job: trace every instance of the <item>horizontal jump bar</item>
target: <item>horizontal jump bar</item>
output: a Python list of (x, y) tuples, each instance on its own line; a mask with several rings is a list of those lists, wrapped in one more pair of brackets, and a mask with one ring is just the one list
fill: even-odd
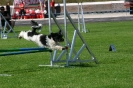
[(44, 50), (49, 51), (53, 51), (47, 48), (12, 48), (10, 49), (0, 49), (0, 52), (4, 52), (17, 51), (26, 51), (37, 50), (41, 50), (46, 51)]
[(12, 55), (25, 54), (31, 53), (44, 52), (49, 52), (47, 51), (51, 52), (53, 51), (47, 50), (31, 50), (29, 51), (25, 51), (13, 52), (9, 52), (0, 54), (0, 56), (5, 56)]

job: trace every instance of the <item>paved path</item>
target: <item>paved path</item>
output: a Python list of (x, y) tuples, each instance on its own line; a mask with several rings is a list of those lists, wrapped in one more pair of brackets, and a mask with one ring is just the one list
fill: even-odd
[[(84, 14), (85, 23), (86, 22), (96, 22), (111, 21), (120, 21), (129, 20), (133, 20), (133, 15), (130, 15), (129, 12), (123, 12), (119, 13), (107, 13), (93, 14)], [(17, 21), (16, 19), (15, 25), (30, 25), (30, 20), (32, 19), (18, 19)], [(45, 19), (33, 19), (36, 20), (38, 23), (47, 24), (49, 23), (48, 18), (43, 18)], [(62, 15), (58, 16), (55, 18), (57, 19), (59, 23), (63, 23), (64, 21), (64, 16)], [(72, 14), (70, 15), (74, 22), (78, 22), (78, 15), (76, 14)], [(51, 23), (54, 23), (52, 19)]]

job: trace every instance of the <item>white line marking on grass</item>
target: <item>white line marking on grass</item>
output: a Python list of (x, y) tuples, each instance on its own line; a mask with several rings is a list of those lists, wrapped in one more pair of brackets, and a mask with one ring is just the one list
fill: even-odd
[(11, 76), (13, 75), (7, 74), (0, 74), (0, 76)]

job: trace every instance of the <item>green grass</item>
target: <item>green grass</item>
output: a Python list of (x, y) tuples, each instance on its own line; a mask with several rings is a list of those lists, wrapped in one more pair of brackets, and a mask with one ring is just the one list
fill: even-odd
[[(81, 33), (88, 44), (95, 55), (99, 62), (99, 64), (91, 63), (85, 63), (85, 65), (81, 65), (81, 67), (78, 63), (77, 66), (71, 67), (67, 67), (63, 68), (59, 67), (40, 67), (37, 65), (42, 64), (50, 64), (50, 55), (48, 52), (31, 54), (8, 56), (0, 57), (0, 74), (9, 74), (12, 76), (0, 76), (0, 88), (132, 88), (133, 86), (133, 75), (132, 77), (133, 71), (133, 58), (132, 60), (133, 54), (133, 36), (133, 32), (132, 25), (133, 21), (124, 21), (122, 22), (106, 22), (90, 23), (86, 23), (86, 28), (88, 28), (90, 32), (86, 33)], [(0, 39), (0, 47), (1, 49), (8, 48), (12, 48), (33, 47), (37, 47), (37, 45), (31, 42), (27, 41), (23, 39), (20, 40), (16, 38), (10, 38), (6, 40)], [(19, 33), (19, 31), (24, 29), (26, 30), (30, 29), (30, 26), (15, 26), (14, 30), (18, 33)], [(73, 27), (70, 25), (68, 25), (68, 32), (69, 38), (72, 38), (73, 32)], [(110, 44), (114, 44), (117, 50), (116, 52), (109, 51), (109, 48)], [(75, 48), (76, 46), (76, 50), (80, 47), (82, 41), (77, 38)], [(41, 32), (44, 33), (48, 34), (48, 26), (44, 25), (44, 30)], [(56, 31), (58, 30), (57, 26), (53, 25), (54, 30), (52, 31)], [(86, 58), (88, 56), (85, 51), (86, 55), (81, 57), (82, 59), (82, 57)]]

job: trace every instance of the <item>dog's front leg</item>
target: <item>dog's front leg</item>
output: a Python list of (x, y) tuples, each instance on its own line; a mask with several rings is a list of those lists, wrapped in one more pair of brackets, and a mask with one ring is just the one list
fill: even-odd
[(63, 47), (59, 45), (54, 45), (56, 46), (51, 46), (49, 47), (53, 50), (64, 50), (64, 47)]

